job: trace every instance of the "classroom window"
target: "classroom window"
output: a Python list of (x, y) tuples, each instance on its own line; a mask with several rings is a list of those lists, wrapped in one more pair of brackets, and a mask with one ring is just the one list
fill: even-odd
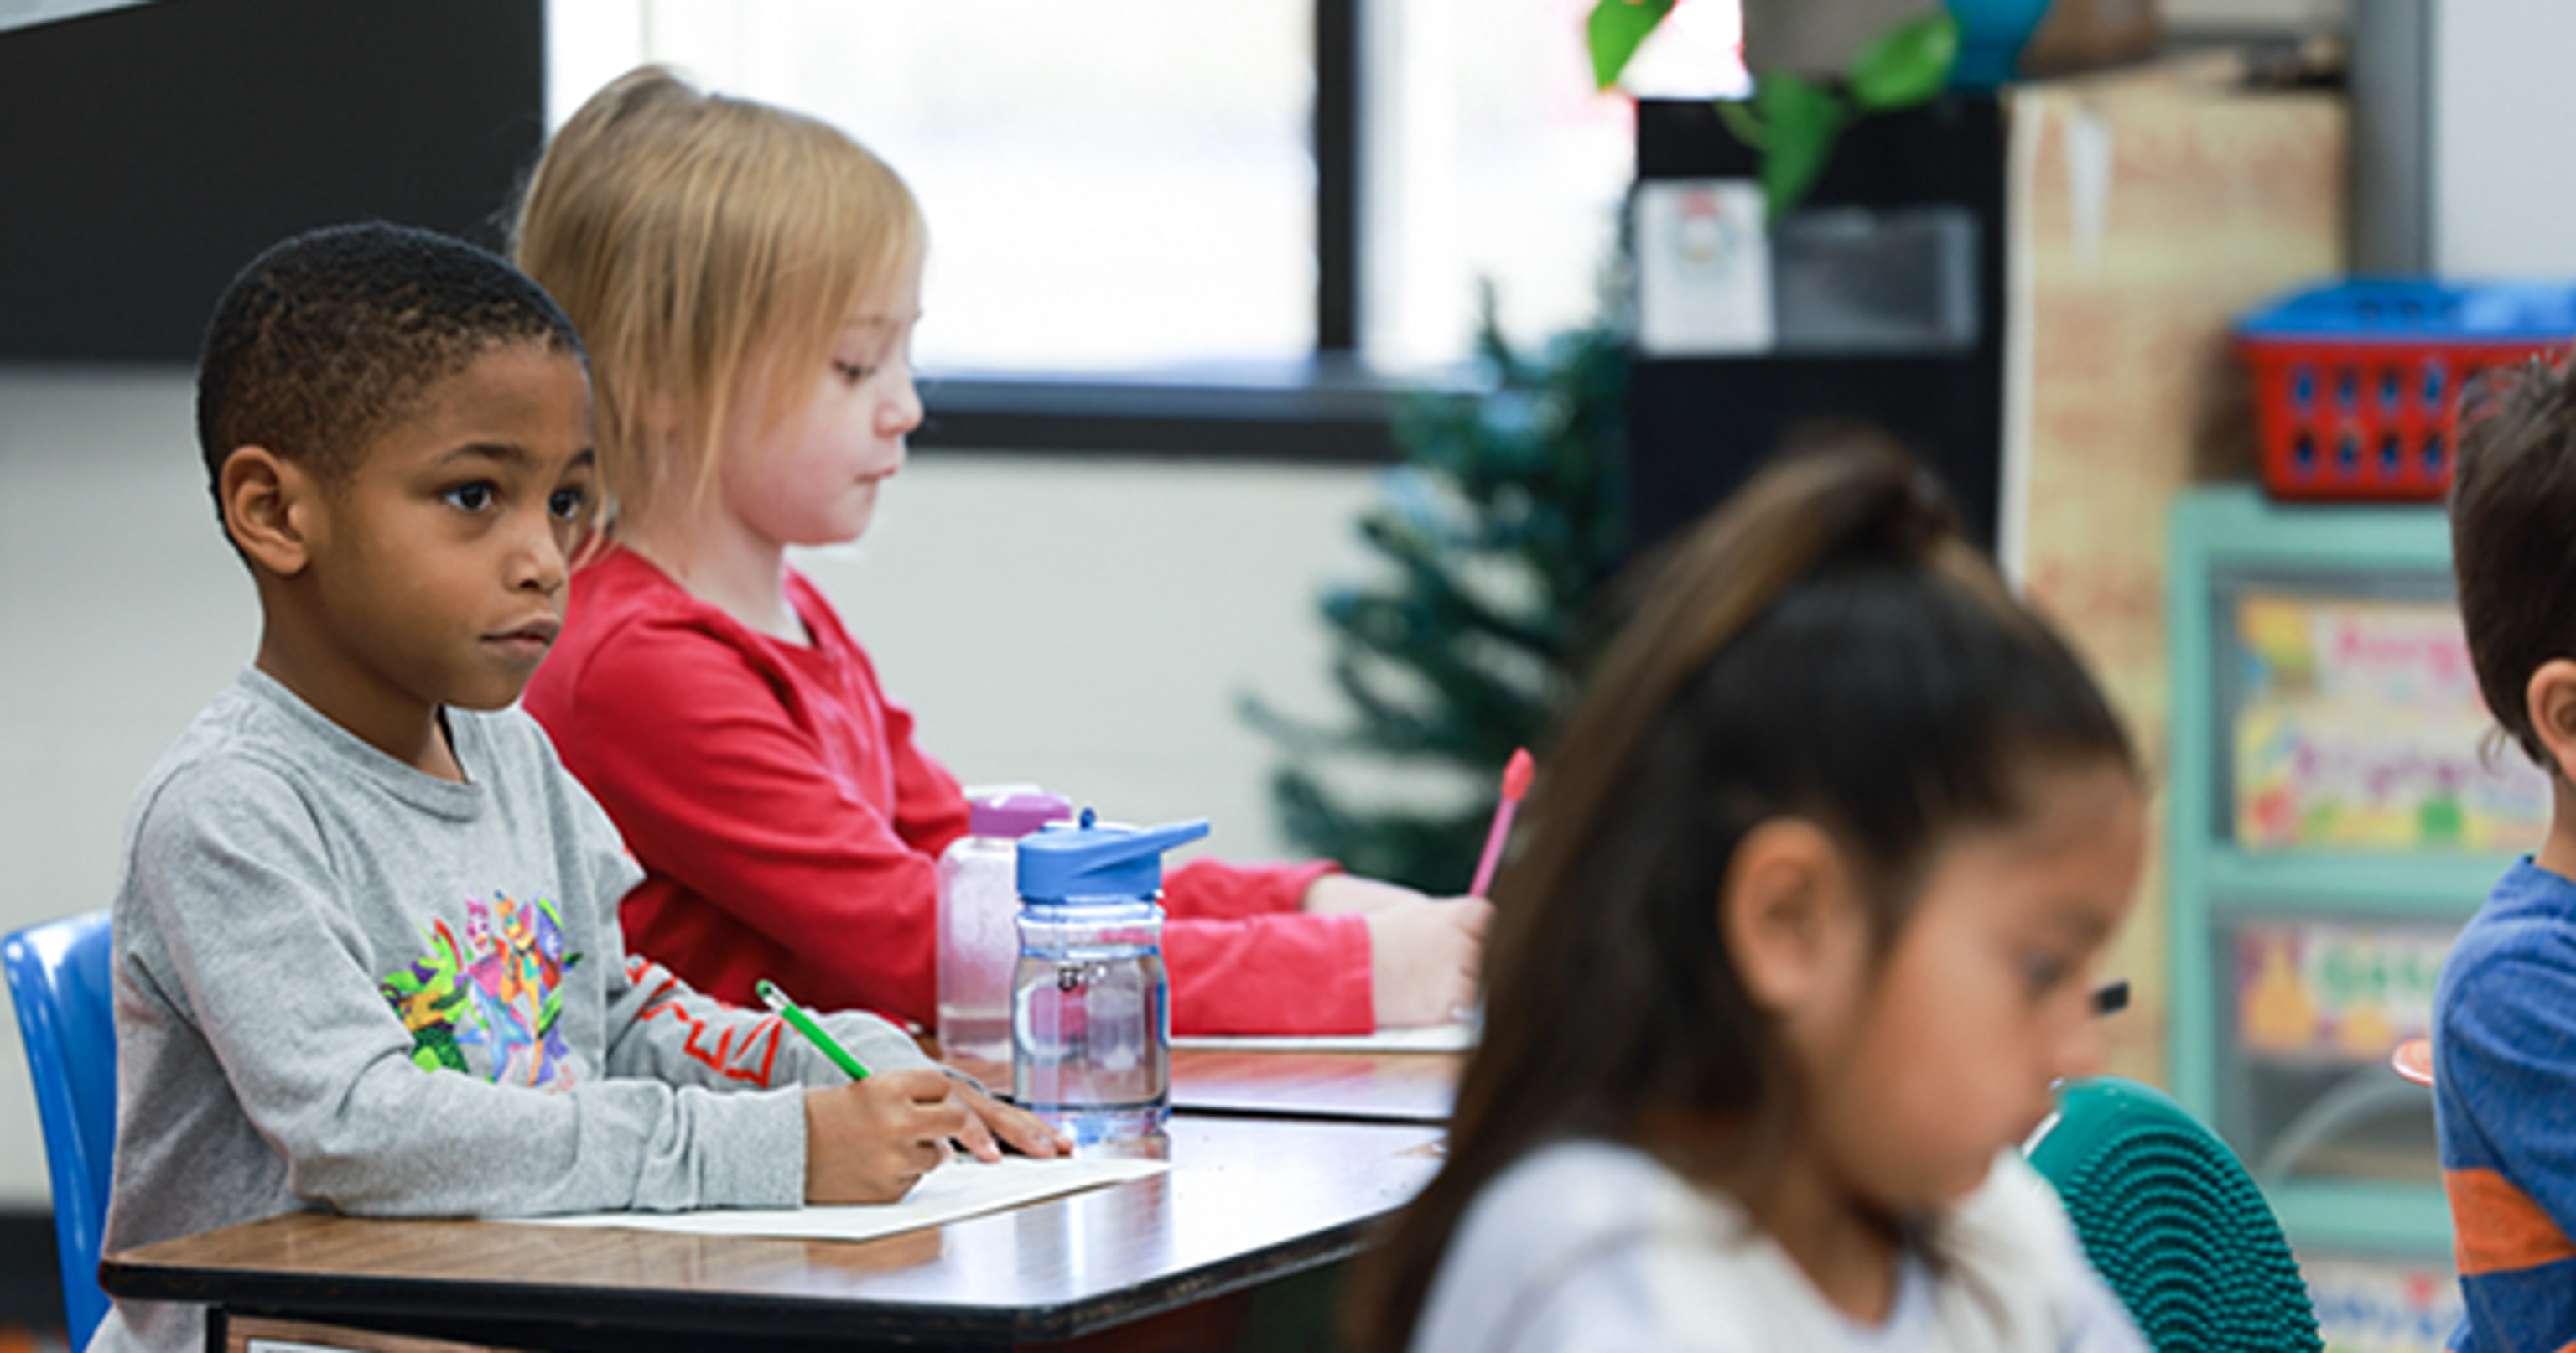
[[(1359, 0), (1362, 77), (1362, 345), (1373, 359), (1396, 368), (1441, 363), (1464, 355), (1472, 333), (1480, 283), (1491, 282), (1506, 331), (1523, 340), (1582, 324), (1597, 317), (1626, 191), (1634, 173), (1634, 105), (1627, 96), (1595, 92), (1582, 32), (1593, 0)], [(1636, 92), (1673, 96), (1740, 92), (1739, 9), (1729, 0), (1690, 0), (1650, 39), (1623, 85)]]
[(1009, 0), (935, 6), (891, 0), (763, 0), (749, 4), (699, 0), (555, 0), (548, 116), (558, 123), (591, 90), (637, 59), (669, 62), (709, 88), (788, 106), (838, 125), (884, 157), (914, 187), (932, 227), (932, 253), (916, 355), (924, 370), (1037, 369), (1092, 371), (1173, 365), (1214, 355), (1251, 360), (1295, 358), (1313, 347), (1312, 170), (1305, 135), (1312, 84), (1306, 0), (1121, 0), (1114, 6)]
[[(1508, 326), (1525, 338), (1591, 318), (1632, 164), (1629, 102), (1591, 92), (1580, 33), (1589, 0), (1125, 0), (988, 0), (930, 6), (890, 0), (549, 0), (549, 119), (558, 123), (598, 85), (639, 60), (668, 61), (710, 87), (789, 106), (831, 120), (886, 157), (921, 195), (935, 239), (917, 355), (934, 373), (1183, 374), (1223, 382), (1229, 369), (1278, 368), (1347, 345), (1380, 368), (1436, 367), (1466, 355), (1480, 278), (1494, 282)], [(1317, 98), (1351, 89), (1357, 126), (1345, 163), (1317, 163)], [(1319, 264), (1335, 203), (1347, 203), (1354, 269)], [(1340, 5), (1351, 43), (1318, 52), (1318, 5)], [(1324, 333), (1333, 288), (1343, 288), (1349, 333)], [(1348, 198), (1320, 191), (1335, 171), (1357, 186)]]

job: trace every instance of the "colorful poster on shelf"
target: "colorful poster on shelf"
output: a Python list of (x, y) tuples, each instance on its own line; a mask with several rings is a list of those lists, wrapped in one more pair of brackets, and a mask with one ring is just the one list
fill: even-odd
[(2439, 1261), (2410, 1262), (2299, 1255), (2299, 1262), (2313, 1299), (2327, 1353), (2440, 1353), (2463, 1315), (2463, 1302), (2452, 1267)]
[(2493, 722), (2478, 694), (2456, 610), (2449, 603), (2254, 592), (2239, 598), (2235, 614), (2241, 693), (2233, 728), (2237, 841), (2248, 850), (2301, 848), (2513, 850), (2535, 845), (2546, 826), (2549, 802), (2546, 779), (2511, 747), (2488, 748)]
[(2337, 1062), (2370, 1063), (2385, 1061), (2399, 1041), (2429, 1035), (2435, 983), (2455, 930), (2421, 926), (2368, 926), (2337, 921), (2246, 925), (2235, 932), (2235, 988), (2238, 1042), (2248, 1054)]

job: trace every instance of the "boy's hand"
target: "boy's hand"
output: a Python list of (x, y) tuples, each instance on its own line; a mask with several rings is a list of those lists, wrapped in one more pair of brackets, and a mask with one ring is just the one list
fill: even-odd
[(963, 1082), (952, 1081), (951, 1092), (969, 1113), (968, 1123), (957, 1139), (979, 1160), (990, 1163), (1000, 1160), (1002, 1144), (1032, 1158), (1052, 1158), (1072, 1152), (1072, 1139), (1054, 1131), (1033, 1115), (1015, 1106), (1002, 1104)]
[(973, 1115), (951, 1095), (951, 1079), (935, 1069), (882, 1072), (852, 1084), (806, 1090), (804, 1101), (807, 1136), (806, 1201), (811, 1204), (888, 1203), (901, 1199), (925, 1175), (947, 1159), (947, 1139), (965, 1134)]
[(1491, 905), (1481, 898), (1464, 898), (1417, 901), (1366, 915), (1371, 941), (1372, 994), (1377, 1025), (1382, 1029), (1446, 1022), (1476, 1002), (1476, 972)]

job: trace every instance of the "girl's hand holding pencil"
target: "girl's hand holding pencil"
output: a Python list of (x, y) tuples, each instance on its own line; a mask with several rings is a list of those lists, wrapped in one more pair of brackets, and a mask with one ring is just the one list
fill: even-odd
[(1480, 898), (1464, 897), (1455, 899), (1423, 900), (1369, 915), (1373, 997), (1377, 1025), (1382, 1029), (1446, 1023), (1477, 1002), (1477, 971), (1491, 906)]
[(1527, 749), (1517, 749), (1503, 772), (1501, 799), (1470, 888), (1464, 897), (1436, 900), (1394, 885), (1336, 875), (1317, 881), (1305, 898), (1305, 911), (1363, 914), (1370, 930), (1372, 997), (1377, 1026), (1382, 1030), (1475, 1019), (1480, 1008), (1478, 985), (1482, 945), (1492, 909), (1484, 897), (1500, 862), (1516, 810), (1534, 780), (1535, 764)]
[(1452, 899), (1430, 899), (1406, 887), (1344, 875), (1329, 875), (1313, 883), (1302, 902), (1305, 912), (1356, 914), (1364, 916), (1370, 932), (1372, 1001), (1379, 1029), (1411, 1027), (1474, 1018), (1479, 1008), (1478, 976), (1483, 938), (1492, 911), (1484, 895), (1500, 862), (1515, 812), (1534, 778), (1534, 762), (1526, 749), (1518, 749), (1503, 774), (1501, 799), (1468, 894)]
[(1369, 930), (1372, 1005), (1378, 1029), (1438, 1024), (1452, 1019), (1454, 1010), (1474, 1005), (1476, 976), (1489, 906), (1478, 898), (1433, 899), (1406, 887), (1351, 875), (1335, 874), (1318, 879), (1307, 891), (1301, 908), (1308, 913), (1359, 915)]

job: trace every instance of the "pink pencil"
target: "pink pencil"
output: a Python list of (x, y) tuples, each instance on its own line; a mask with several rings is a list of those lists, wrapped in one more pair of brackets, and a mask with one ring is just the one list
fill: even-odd
[(1483, 898), (1494, 875), (1518, 805), (1527, 792), (1534, 774), (1534, 761), (1529, 752), (1518, 748), (1509, 760), (1502, 779), (1502, 795), (1468, 895)]

